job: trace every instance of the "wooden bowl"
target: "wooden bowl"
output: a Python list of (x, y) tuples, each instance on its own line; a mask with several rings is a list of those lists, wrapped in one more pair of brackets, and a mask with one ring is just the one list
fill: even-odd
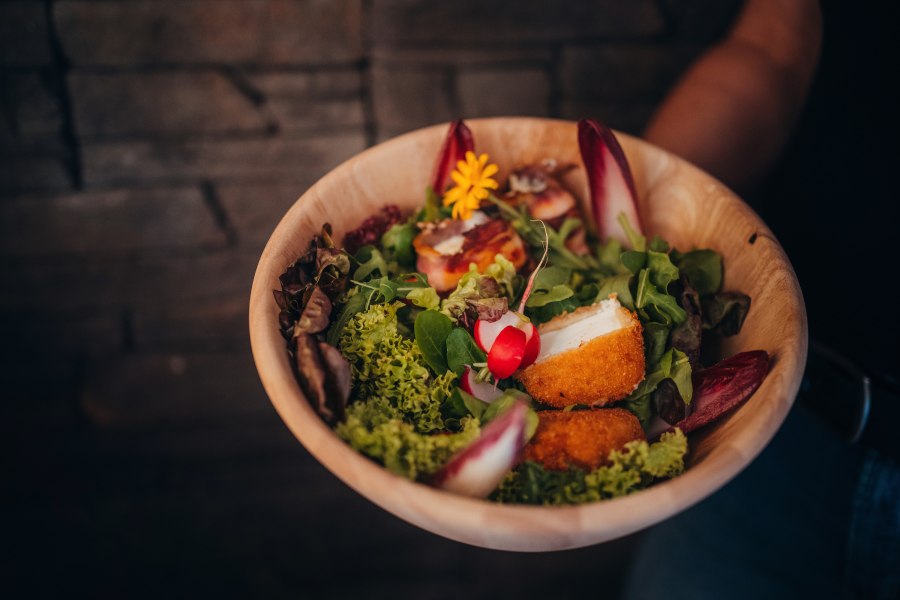
[[(680, 250), (709, 246), (724, 255), (726, 289), (738, 289), (752, 296), (752, 307), (741, 333), (722, 342), (722, 357), (746, 350), (765, 349), (774, 360), (771, 371), (756, 394), (734, 413), (691, 436), (688, 469), (683, 475), (627, 497), (572, 507), (510, 506), (459, 496), (400, 478), (353, 450), (334, 434), (311, 408), (293, 375), (277, 319), (278, 309), (270, 291), (279, 288), (278, 275), (301, 254), (324, 222), (331, 222), (337, 239), (387, 202), (409, 209), (423, 204), (425, 186), (448, 125), (440, 125), (409, 133), (363, 152), (331, 171), (299, 198), (274, 231), (260, 259), (252, 287), (249, 321), (253, 355), (263, 384), (276, 409), (296, 437), (323, 465), (363, 496), (402, 519), (450, 539), (488, 548), (521, 551), (546, 551), (579, 547), (611, 540), (663, 521), (715, 492), (747, 466), (769, 442), (785, 418), (798, 391), (807, 353), (807, 322), (801, 291), (789, 260), (773, 234), (758, 216), (731, 191), (701, 170), (643, 141), (618, 134), (633, 171), (646, 230), (659, 234)], [(581, 165), (574, 122), (529, 118), (497, 118), (471, 121), (477, 152), (486, 152), (501, 168), (501, 179), (515, 166), (550, 158)], [(580, 167), (565, 183), (583, 200), (588, 197), (585, 173)]]

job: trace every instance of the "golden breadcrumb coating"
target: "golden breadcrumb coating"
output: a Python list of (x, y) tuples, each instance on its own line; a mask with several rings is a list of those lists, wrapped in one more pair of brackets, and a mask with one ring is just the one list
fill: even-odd
[(644, 378), (645, 368), (642, 328), (637, 318), (632, 315), (632, 323), (627, 327), (597, 337), (576, 348), (553, 355), (526, 368), (518, 376), (533, 397), (543, 403), (555, 407), (564, 407), (574, 405), (602, 406), (624, 398), (630, 394)]
[(547, 410), (538, 413), (540, 420), (536, 433), (524, 450), (524, 459), (537, 462), (549, 470), (564, 470), (571, 466), (592, 470), (604, 464), (612, 450), (619, 450), (629, 441), (645, 439), (645, 435), (638, 419), (629, 411), (618, 408), (567, 411)]

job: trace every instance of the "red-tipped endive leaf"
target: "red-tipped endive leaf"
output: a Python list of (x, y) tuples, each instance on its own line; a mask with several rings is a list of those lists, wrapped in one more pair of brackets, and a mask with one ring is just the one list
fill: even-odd
[(525, 332), (513, 326), (508, 326), (501, 331), (494, 342), (487, 356), (487, 367), (497, 379), (503, 379), (512, 375), (520, 366), (526, 350), (527, 340)]
[(482, 431), (480, 437), (470, 445), (453, 456), (448, 462), (434, 477), (433, 484), (441, 489), (472, 497), (486, 497), (498, 486), (508, 472), (516, 465), (525, 442), (527, 407), (521, 400), (517, 402), (488, 424)]
[(431, 188), (439, 197), (444, 193), (450, 175), (459, 160), (465, 160), (466, 151), (474, 151), (474, 139), (470, 130), (461, 118), (451, 123), (445, 140), (438, 156), (431, 182)]
[(724, 360), (709, 368), (700, 370), (693, 375), (693, 395), (691, 405), (692, 411), (690, 415), (675, 425), (687, 434), (716, 420), (729, 411), (735, 408), (751, 397), (765, 379), (769, 369), (769, 356), (764, 350), (741, 352)]
[(636, 232), (642, 233), (642, 225), (639, 217), (636, 191), (629, 165), (622, 149), (612, 131), (604, 125), (593, 119), (585, 119), (578, 122), (578, 140), (582, 158), (587, 172), (594, 216), (597, 226), (597, 231), (601, 239), (614, 238), (630, 249), (630, 243), (619, 221), (619, 215), (624, 213)]
[(466, 366), (463, 374), (460, 378), (460, 389), (481, 401), (491, 403), (504, 393), (495, 386), (485, 381), (479, 382), (477, 379), (477, 372), (470, 367)]

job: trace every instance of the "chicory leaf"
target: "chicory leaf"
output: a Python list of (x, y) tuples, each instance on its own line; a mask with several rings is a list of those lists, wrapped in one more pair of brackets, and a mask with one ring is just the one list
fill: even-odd
[(702, 305), (703, 309), (703, 327), (714, 331), (724, 336), (736, 335), (741, 329), (750, 307), (751, 301), (750, 297), (742, 293), (729, 291), (718, 293), (711, 297), (703, 299)]

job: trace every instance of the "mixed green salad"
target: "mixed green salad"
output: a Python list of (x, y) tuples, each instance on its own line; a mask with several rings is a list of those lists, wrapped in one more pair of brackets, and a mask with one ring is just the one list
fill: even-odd
[[(461, 121), (452, 126), (421, 208), (407, 213), (389, 204), (337, 241), (326, 223), (302, 256), (284, 272), (274, 296), (281, 309), (279, 324), (305, 394), (320, 415), (347, 444), (399, 476), (457, 492), (508, 503), (575, 504), (625, 495), (683, 472), (688, 446), (687, 434), (751, 395), (766, 371), (738, 391), (722, 378), (721, 367), (702, 368), (701, 342), (709, 335), (733, 335), (740, 330), (751, 304), (746, 294), (723, 290), (723, 258), (712, 249), (676, 250), (658, 236), (649, 238), (641, 232), (633, 186), (621, 149), (605, 128), (591, 142), (601, 150), (581, 148), (591, 182), (596, 222), (591, 222), (562, 182), (569, 167), (552, 163), (518, 166), (502, 184), (492, 178), (499, 170), (472, 151), (471, 134)], [(617, 361), (598, 354), (577, 358), (578, 348), (616, 334), (589, 331), (597, 319), (618, 319), (636, 331), (640, 365), (631, 359), (628, 368), (639, 369), (619, 393), (596, 392), (587, 403), (547, 391), (546, 378), (522, 376), (556, 360), (553, 369), (569, 360)], [(615, 201), (598, 202), (604, 187), (596, 182), (589, 161), (606, 160), (605, 177), (621, 177), (631, 194), (629, 211)], [(565, 430), (567, 414), (590, 410), (591, 422), (582, 430)], [(624, 409), (639, 427), (606, 420), (616, 410)], [(545, 411), (552, 411), (554, 431), (542, 429)], [(711, 399), (697, 410), (698, 390)], [(739, 360), (730, 369), (750, 369)], [(550, 355), (553, 343), (565, 348)]]

